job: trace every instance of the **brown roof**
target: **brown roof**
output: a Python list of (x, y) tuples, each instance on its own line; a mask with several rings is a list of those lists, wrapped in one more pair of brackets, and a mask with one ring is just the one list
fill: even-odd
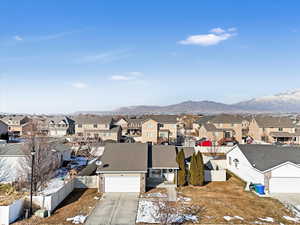
[(76, 123), (77, 124), (107, 124), (111, 123), (112, 119), (112, 117), (110, 116), (104, 116), (88, 115), (79, 115), (81, 116), (77, 116), (73, 118), (72, 118)]
[(98, 169), (98, 173), (108, 173), (129, 172), (137, 172), (146, 173), (148, 168), (148, 145), (140, 143), (110, 143), (105, 146), (105, 150), (101, 159), (102, 165)]
[(293, 122), (290, 118), (286, 117), (281, 117), (263, 116), (258, 116), (254, 118), (256, 121), (259, 127), (264, 128), (292, 128), (295, 126)]
[(211, 119), (211, 122), (214, 123), (220, 123), (237, 124), (242, 123), (243, 120), (247, 120), (240, 115), (223, 114), (219, 114), (221, 115), (218, 115)]
[(176, 161), (176, 147), (172, 145), (153, 145), (152, 148), (152, 165), (149, 167), (154, 168), (169, 168), (178, 169), (178, 165)]
[(176, 115), (145, 115), (144, 117), (145, 121), (149, 119), (152, 119), (158, 122), (158, 123), (169, 124), (176, 124), (177, 122), (177, 120), (178, 116)]

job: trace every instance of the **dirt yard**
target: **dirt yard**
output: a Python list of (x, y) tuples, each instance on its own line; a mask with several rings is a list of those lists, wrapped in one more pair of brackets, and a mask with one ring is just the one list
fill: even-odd
[[(285, 220), (283, 216), (293, 216), (279, 201), (269, 198), (261, 198), (253, 193), (247, 192), (244, 191), (244, 183), (235, 177), (230, 177), (228, 181), (224, 182), (213, 182), (201, 187), (188, 187), (178, 188), (179, 195), (185, 197), (191, 198), (190, 204), (200, 205), (204, 207), (204, 212), (202, 212), (201, 223), (206, 224), (235, 223), (244, 224), (268, 222), (259, 220), (259, 218), (264, 218), (269, 217), (273, 218), (275, 224), (283, 223), (284, 224), (293, 224), (293, 222)], [(230, 217), (238, 216), (243, 218), (245, 220), (234, 218), (229, 221), (224, 220), (224, 216), (232, 216)]]
[(44, 219), (33, 216), (33, 217), (27, 220), (23, 220), (13, 224), (16, 225), (71, 225), (73, 222), (67, 222), (66, 219), (73, 217), (77, 215), (88, 215), (92, 211), (96, 204), (99, 200), (95, 199), (95, 197), (101, 198), (101, 196), (96, 189), (75, 189), (58, 207), (55, 211), (52, 216)]
[(12, 204), (13, 202), (17, 200), (25, 197), (26, 193), (17, 192), (10, 184), (0, 184), (0, 206), (4, 206)]

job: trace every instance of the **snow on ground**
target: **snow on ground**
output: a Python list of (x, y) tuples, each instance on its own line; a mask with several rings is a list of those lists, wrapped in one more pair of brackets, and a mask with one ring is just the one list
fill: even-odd
[[(159, 218), (158, 208), (156, 204), (153, 201), (144, 199), (140, 199), (139, 203), (137, 216), (136, 223), (152, 223), (159, 224), (160, 222), (158, 216)], [(187, 221), (193, 222), (197, 222), (198, 221), (198, 217), (194, 215), (175, 213), (177, 214), (174, 214), (170, 215), (169, 220), (170, 223), (177, 223)]]
[(191, 202), (192, 199), (188, 197), (178, 196), (177, 199), (177, 201), (187, 202)]
[(236, 219), (240, 220), (244, 220), (245, 219), (239, 216), (225, 216), (223, 217), (226, 221), (230, 221)]
[(155, 193), (146, 193), (142, 195), (142, 197), (147, 198), (167, 198), (168, 196), (167, 194), (158, 192), (153, 192)]
[(300, 222), (300, 218), (287, 216), (283, 216), (283, 218), (289, 221), (298, 222)]
[(258, 218), (259, 220), (267, 222), (274, 222), (274, 219), (270, 217), (266, 217), (264, 218)]
[(61, 178), (53, 178), (48, 184), (47, 188), (45, 188), (42, 192), (43, 195), (48, 195), (57, 191), (64, 186), (64, 180)]
[(72, 218), (67, 218), (66, 221), (72, 221), (72, 223), (77, 224), (83, 224), (85, 221), (87, 217), (88, 216), (78, 215)]

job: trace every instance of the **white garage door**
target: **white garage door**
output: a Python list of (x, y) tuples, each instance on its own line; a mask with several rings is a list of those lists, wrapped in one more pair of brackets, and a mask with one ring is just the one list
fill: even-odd
[(270, 184), (269, 190), (270, 188), (270, 193), (300, 193), (300, 178), (271, 178), (270, 181), (269, 186)]
[(105, 192), (140, 192), (140, 177), (139, 175), (136, 175), (132, 176), (105, 176)]

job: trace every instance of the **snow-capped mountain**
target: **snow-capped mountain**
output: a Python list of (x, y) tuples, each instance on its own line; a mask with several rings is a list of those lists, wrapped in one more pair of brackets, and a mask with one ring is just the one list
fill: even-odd
[(245, 110), (253, 110), (271, 112), (300, 112), (300, 89), (298, 90), (294, 90), (281, 93), (274, 95), (261, 97), (252, 99), (248, 101), (244, 101), (233, 105), (239, 108)]

